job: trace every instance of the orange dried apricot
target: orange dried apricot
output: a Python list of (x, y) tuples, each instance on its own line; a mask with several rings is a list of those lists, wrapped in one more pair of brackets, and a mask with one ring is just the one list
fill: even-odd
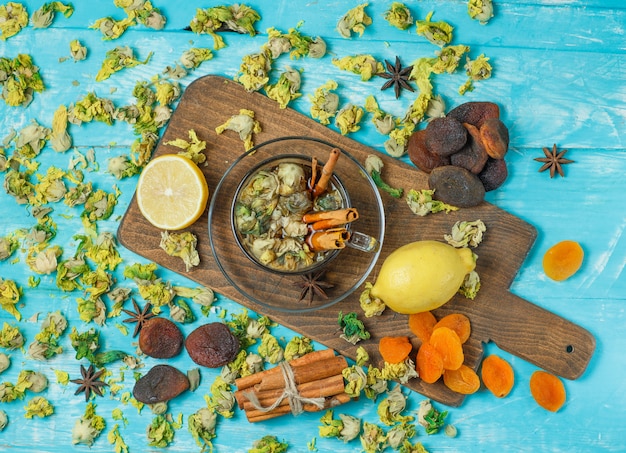
[(566, 399), (566, 393), (565, 388), (561, 380), (554, 375), (545, 371), (539, 370), (533, 373), (530, 379), (530, 388), (531, 394), (535, 400), (540, 406), (549, 411), (556, 412), (562, 407)]
[(393, 364), (403, 362), (408, 356), (413, 348), (408, 337), (404, 336), (392, 337), (388, 336), (380, 339), (379, 346), (379, 351), (384, 361)]
[(471, 368), (465, 365), (461, 365), (457, 370), (445, 370), (443, 376), (444, 384), (452, 391), (463, 394), (472, 394), (479, 390), (480, 386), (480, 380), (476, 372)]
[(468, 317), (462, 314), (458, 313), (454, 313), (445, 316), (438, 321), (433, 328), (433, 330), (442, 327), (447, 327), (453, 330), (459, 337), (461, 343), (465, 343), (470, 336), (471, 330), (470, 321)]
[(514, 374), (513, 369), (507, 361), (496, 355), (488, 355), (482, 362), (481, 377), (485, 387), (493, 393), (496, 397), (501, 398), (509, 394), (514, 384)]
[(440, 378), (443, 373), (443, 361), (441, 356), (437, 350), (433, 346), (428, 343), (424, 343), (419, 348), (416, 359), (416, 369), (420, 378), (425, 382), (430, 384), (435, 382)]
[(546, 251), (543, 258), (543, 269), (546, 275), (550, 278), (557, 281), (562, 281), (574, 275), (580, 268), (582, 264), (584, 256), (584, 251), (578, 242), (566, 240), (556, 244)]
[(463, 364), (464, 358), (464, 354), (461, 342), (458, 335), (451, 329), (447, 327), (440, 327), (433, 330), (429, 343), (438, 351), (442, 358), (444, 370), (456, 370)]
[(422, 344), (428, 343), (434, 327), (437, 321), (434, 315), (429, 310), (428, 311), (410, 314), (408, 320), (409, 328), (413, 334), (419, 338)]

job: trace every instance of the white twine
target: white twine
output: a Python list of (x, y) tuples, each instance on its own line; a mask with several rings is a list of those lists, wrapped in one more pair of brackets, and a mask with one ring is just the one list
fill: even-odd
[(283, 361), (278, 364), (282, 372), (285, 383), (285, 388), (283, 392), (272, 405), (266, 407), (262, 406), (256, 395), (253, 391), (244, 392), (243, 396), (247, 398), (256, 409), (265, 412), (269, 412), (278, 407), (285, 398), (288, 398), (291, 411), (294, 415), (298, 415), (303, 412), (303, 404), (312, 404), (321, 409), (324, 407), (325, 397), (309, 398), (302, 397), (299, 393), (295, 382), (295, 378), (292, 367), (287, 362)]

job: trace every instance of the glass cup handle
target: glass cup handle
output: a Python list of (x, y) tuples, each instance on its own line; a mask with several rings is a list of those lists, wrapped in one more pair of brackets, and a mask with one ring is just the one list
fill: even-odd
[(350, 239), (346, 242), (346, 245), (352, 248), (366, 252), (374, 252), (378, 250), (379, 244), (378, 240), (366, 234), (355, 231), (351, 233)]

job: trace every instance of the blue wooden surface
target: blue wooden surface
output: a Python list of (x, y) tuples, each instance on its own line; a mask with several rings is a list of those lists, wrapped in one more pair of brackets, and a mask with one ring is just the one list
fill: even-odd
[[(500, 351), (495, 344), (486, 345), (486, 352), (499, 354), (512, 363), (517, 381), (509, 397), (499, 400), (484, 390), (467, 398), (461, 408), (449, 408), (448, 421), (459, 429), (454, 440), (441, 434), (429, 436), (419, 428), (416, 439), (431, 451), (559, 451), (626, 451), (626, 386), (623, 374), (626, 369), (625, 265), (626, 179), (626, 10), (622, 0), (496, 2), (496, 16), (484, 27), (468, 18), (464, 0), (425, 0), (407, 3), (418, 19), (435, 10), (434, 20), (446, 20), (456, 27), (454, 43), (470, 45), (473, 58), (482, 53), (490, 57), (494, 68), (493, 79), (477, 83), (474, 91), (460, 97), (456, 89), (466, 80), (462, 74), (436, 77), (435, 90), (452, 106), (471, 99), (498, 102), (511, 133), (511, 149), (506, 157), (511, 175), (502, 188), (488, 194), (489, 201), (536, 226), (539, 237), (511, 287), (513, 292), (590, 330), (597, 340), (597, 350), (585, 374), (577, 381), (565, 381), (567, 404), (557, 413), (546, 412), (533, 401), (527, 384), (536, 367)], [(159, 33), (137, 25), (115, 41), (102, 41), (100, 33), (87, 27), (102, 16), (125, 17), (112, 1), (79, 1), (71, 18), (57, 17), (49, 29), (24, 28), (18, 35), (0, 43), (0, 55), (13, 58), (19, 53), (30, 53), (41, 70), (47, 88), (27, 108), (0, 106), (0, 136), (22, 128), (34, 120), (49, 127), (56, 107), (75, 102), (92, 91), (121, 105), (132, 102), (131, 90), (138, 80), (147, 80), (178, 60), (188, 47), (212, 47), (212, 38), (183, 31), (199, 7), (215, 6), (220, 2), (154, 2), (169, 20)], [(392, 59), (398, 54), (405, 63), (433, 54), (436, 48), (413, 32), (394, 30), (381, 17), (391, 1), (372, 1), (366, 10), (375, 21), (360, 38), (343, 39), (333, 30), (337, 21), (355, 3), (347, 0), (298, 2), (257, 0), (247, 3), (261, 13), (259, 32), (273, 26), (285, 31), (302, 21), (302, 33), (325, 38), (331, 54), (319, 61), (281, 57), (276, 67), (292, 66), (303, 69), (303, 96), (289, 106), (307, 115), (309, 107), (308, 95), (329, 79), (338, 81), (341, 101), (363, 104), (365, 97), (373, 93), (383, 109), (400, 117), (414, 99), (409, 92), (396, 101), (391, 91), (379, 92), (379, 80), (364, 82), (332, 65), (330, 58), (369, 52), (379, 59)], [(153, 416), (146, 408), (141, 414), (112, 395), (97, 399), (97, 412), (106, 419), (107, 429), (91, 448), (71, 445), (71, 428), (85, 409), (84, 398), (73, 395), (75, 387), (57, 385), (53, 370), (64, 370), (77, 377), (79, 365), (65, 334), (63, 354), (48, 362), (35, 362), (22, 351), (11, 351), (12, 367), (0, 375), (0, 381), (14, 381), (21, 368), (45, 372), (51, 384), (44, 394), (55, 406), (54, 416), (26, 421), (22, 413), (27, 400), (0, 404), (9, 416), (9, 425), (0, 434), (0, 448), (4, 451), (113, 451), (105, 435), (115, 424), (110, 411), (120, 407), (129, 421), (119, 429), (131, 452), (160, 450), (147, 447), (145, 431)], [(306, 451), (308, 442), (315, 438), (318, 451), (360, 452), (360, 444), (318, 437), (319, 414), (306, 414), (294, 420), (291, 415), (251, 426), (240, 412), (231, 419), (219, 419), (214, 445), (217, 451), (247, 451), (255, 440), (272, 433), (288, 443), (292, 452)], [(93, 123), (69, 128), (78, 152), (94, 149), (100, 169), (86, 174), (96, 187), (111, 191), (117, 186), (121, 193), (112, 218), (99, 223), (99, 231), (114, 231), (132, 196), (137, 178), (118, 180), (105, 172), (108, 158), (127, 153), (135, 137), (127, 124), (108, 126)], [(38, 288), (28, 288), (29, 269), (21, 251), (18, 262), (0, 262), (0, 278), (14, 280), (24, 289), (21, 328), (29, 345), (40, 326), (28, 318), (60, 309), (80, 332), (90, 327), (78, 319), (75, 299), (81, 294), (59, 292), (54, 275), (42, 276)], [(264, 33), (254, 37), (226, 34), (226, 47), (180, 82), (184, 86), (206, 73), (234, 77), (244, 55), (257, 51), (267, 38)], [(558, 283), (545, 278), (541, 266), (542, 255), (550, 246), (564, 239), (578, 240), (586, 251), (583, 267), (572, 279)], [(204, 405), (203, 397), (218, 371), (202, 370), (202, 387), (171, 402), (169, 410), (174, 416), (183, 412), (185, 424), (166, 451), (186, 452), (199, 450), (186, 429), (186, 417)], [(106, 51), (118, 45), (131, 45), (140, 60), (155, 51), (150, 63), (114, 75), (105, 82), (94, 82)], [(71, 255), (77, 246), (73, 236), (83, 232), (78, 210), (56, 202), (52, 216), (59, 228), (53, 243), (64, 248), (64, 257)], [(27, 209), (2, 191), (0, 198), (0, 236), (35, 224)], [(537, 173), (542, 146), (568, 148), (568, 156), (577, 162), (566, 167), (566, 177), (550, 179), (546, 173)], [(102, 330), (105, 347), (134, 353), (131, 336), (123, 336), (111, 321)], [(376, 403), (363, 399), (336, 410), (377, 423)], [(353, 138), (380, 150), (385, 139), (366, 120)], [(52, 164), (65, 169), (74, 151), (59, 154), (47, 147), (37, 159), (42, 169)], [(69, 40), (80, 39), (90, 51), (86, 61), (58, 61), (69, 54)], [(114, 272), (121, 286), (133, 286), (121, 274), (124, 265), (144, 261), (121, 247), (124, 264)], [(187, 278), (161, 269), (158, 275), (174, 284), (195, 287)], [(215, 306), (237, 314), (242, 307), (220, 297)], [(184, 371), (193, 365), (184, 353), (171, 363)], [(423, 396), (410, 392), (408, 411), (415, 412)], [(272, 332), (286, 341), (295, 334), (278, 326)], [(134, 381), (128, 372), (123, 390), (131, 390)], [(199, 323), (217, 319), (217, 312), (203, 319), (198, 311)], [(26, 1), (30, 13), (43, 2)], [(0, 312), (0, 321), (14, 322), (6, 312)], [(185, 325), (182, 329), (188, 334), (196, 325)], [(158, 361), (144, 359), (146, 369)], [(115, 377), (120, 366), (109, 367)]]

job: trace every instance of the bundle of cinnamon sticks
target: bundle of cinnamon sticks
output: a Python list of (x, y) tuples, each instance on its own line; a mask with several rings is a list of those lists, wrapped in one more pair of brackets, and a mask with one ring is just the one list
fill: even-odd
[[(239, 408), (244, 410), (248, 421), (255, 422), (269, 419), (292, 412), (293, 400), (293, 390), (302, 402), (301, 410), (307, 412), (316, 412), (334, 407), (349, 401), (351, 397), (344, 392), (344, 382), (342, 371), (348, 366), (346, 359), (342, 356), (336, 356), (332, 349), (312, 352), (283, 364), (290, 367), (290, 371), (295, 389), (285, 392), (287, 384), (283, 368), (278, 366), (255, 374), (240, 378), (235, 381), (237, 388), (235, 395)], [(288, 392), (292, 397), (285, 396)]]

